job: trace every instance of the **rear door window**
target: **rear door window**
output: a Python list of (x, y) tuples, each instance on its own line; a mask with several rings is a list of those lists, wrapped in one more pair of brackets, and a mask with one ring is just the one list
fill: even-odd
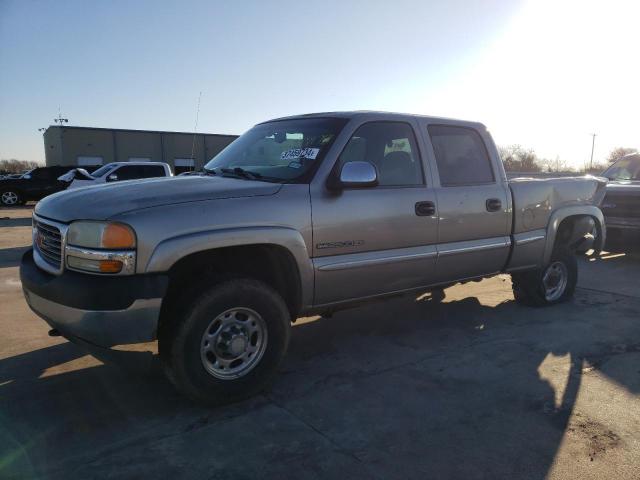
[(495, 183), (495, 177), (489, 156), (483, 140), (478, 132), (472, 128), (440, 125), (430, 125), (428, 131), (434, 152), (441, 185), (446, 186), (456, 186), (486, 184)]
[(160, 165), (146, 165), (142, 166), (143, 172), (142, 170), (143, 178), (161, 177), (165, 176), (165, 172), (164, 168)]
[(144, 166), (138, 165), (126, 165), (120, 167), (112, 173), (117, 175), (119, 181), (137, 179), (143, 178), (143, 172)]

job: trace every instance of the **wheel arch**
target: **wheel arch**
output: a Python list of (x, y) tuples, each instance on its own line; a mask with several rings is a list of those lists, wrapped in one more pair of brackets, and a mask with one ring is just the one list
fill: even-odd
[(160, 243), (155, 249), (148, 260), (145, 272), (168, 272), (170, 278), (169, 289), (163, 303), (162, 319), (170, 309), (172, 303), (181, 296), (181, 292), (199, 290), (205, 278), (215, 281), (215, 277), (232, 277), (247, 276), (260, 280), (269, 285), (282, 295), (294, 319), (302, 311), (311, 305), (313, 296), (313, 271), (304, 241), (298, 231), (285, 228), (260, 228), (256, 229), (240, 229), (206, 232), (175, 237)]
[(4, 187), (0, 187), (0, 195), (1, 195), (5, 192), (11, 191), (17, 194), (18, 196), (18, 203), (16, 204), (19, 204), (21, 200), (25, 202), (26, 198), (24, 192), (19, 188), (12, 186), (2, 186)]
[(584, 230), (590, 225), (594, 225), (597, 231), (596, 243), (593, 248), (598, 252), (603, 249), (606, 238), (606, 229), (603, 214), (597, 206), (591, 205), (586, 206), (574, 206), (566, 207), (556, 210), (551, 216), (547, 228), (546, 240), (543, 257), (543, 265), (546, 265), (550, 259), (557, 242), (564, 241), (570, 246), (580, 237), (589, 232)]

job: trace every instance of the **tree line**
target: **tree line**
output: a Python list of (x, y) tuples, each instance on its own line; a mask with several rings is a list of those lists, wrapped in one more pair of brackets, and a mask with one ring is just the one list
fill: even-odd
[(13, 159), (2, 159), (0, 162), (0, 174), (4, 175), (9, 174), (23, 173), (24, 172), (41, 166), (38, 162)]
[[(515, 145), (502, 146), (498, 147), (499, 154), (507, 171), (532, 173), (537, 172), (568, 172), (573, 170), (566, 160), (561, 159), (557, 157), (554, 159), (542, 158), (537, 155), (534, 150), (525, 148), (520, 145), (514, 144)], [(610, 152), (606, 159), (606, 163), (599, 163), (595, 164), (591, 167), (588, 166), (580, 170), (586, 173), (599, 173), (606, 169), (610, 164), (616, 161), (625, 155), (632, 153), (638, 153), (638, 149), (625, 147), (617, 147)]]
[[(537, 155), (533, 149), (528, 149), (516, 144), (498, 147), (499, 154), (507, 171), (516, 172), (564, 172), (572, 170), (566, 160), (563, 160), (558, 157), (554, 159), (542, 158)], [(6, 175), (7, 174), (20, 173), (41, 166), (38, 162), (13, 159), (2, 159), (0, 162), (0, 174)], [(614, 162), (623, 156), (632, 153), (638, 153), (638, 149), (625, 147), (617, 147), (610, 152), (606, 159), (606, 164), (594, 164), (592, 168), (586, 168), (582, 170), (588, 173), (598, 173), (607, 168), (609, 164)]]

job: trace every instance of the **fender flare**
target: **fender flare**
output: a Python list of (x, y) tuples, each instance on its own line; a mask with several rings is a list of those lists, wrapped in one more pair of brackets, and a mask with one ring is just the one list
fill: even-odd
[(312, 305), (313, 299), (314, 271), (308, 250), (303, 238), (299, 231), (286, 227), (270, 227), (247, 227), (211, 230), (197, 232), (165, 239), (156, 246), (150, 257), (144, 270), (146, 273), (161, 272), (166, 272), (177, 262), (187, 256), (195, 253), (227, 247), (257, 245), (274, 245), (286, 249), (293, 257), (297, 266), (301, 283), (300, 287), (302, 307)]
[(594, 246), (594, 250), (599, 253), (604, 247), (606, 239), (606, 228), (603, 214), (597, 206), (593, 205), (583, 205), (581, 206), (570, 206), (561, 208), (555, 211), (551, 214), (549, 222), (547, 226), (547, 232), (543, 258), (543, 265), (547, 265), (550, 260), (559, 226), (563, 220), (569, 217), (576, 216), (588, 216), (594, 219), (597, 231), (596, 243)]

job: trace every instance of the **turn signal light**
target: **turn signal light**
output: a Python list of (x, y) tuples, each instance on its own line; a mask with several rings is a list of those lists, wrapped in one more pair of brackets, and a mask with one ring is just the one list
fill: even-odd
[(102, 237), (102, 247), (108, 249), (132, 248), (135, 247), (136, 241), (135, 237), (131, 229), (121, 224), (111, 223), (105, 226)]
[(115, 260), (99, 260), (99, 266), (100, 272), (105, 273), (119, 273), (122, 269), (123, 265), (121, 261)]

